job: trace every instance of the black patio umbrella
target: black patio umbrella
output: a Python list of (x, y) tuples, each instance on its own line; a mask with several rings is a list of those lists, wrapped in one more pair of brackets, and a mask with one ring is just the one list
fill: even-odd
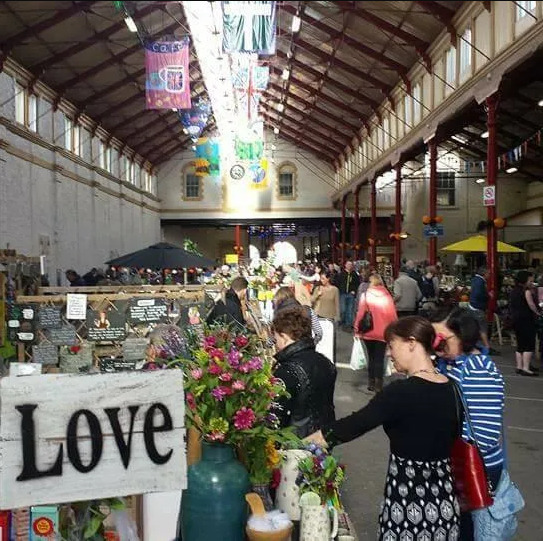
[(121, 256), (106, 262), (111, 266), (116, 266), (132, 268), (143, 268), (160, 269), (179, 268), (202, 267), (211, 267), (215, 266), (215, 262), (208, 258), (191, 253), (179, 247), (169, 243), (164, 242), (160, 242), (144, 249)]

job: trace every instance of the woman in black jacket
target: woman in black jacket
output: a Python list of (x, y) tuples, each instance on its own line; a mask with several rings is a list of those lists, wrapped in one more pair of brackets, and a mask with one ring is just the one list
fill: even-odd
[(323, 355), (315, 351), (315, 346), (311, 334), (311, 324), (304, 307), (293, 307), (276, 312), (272, 327), (277, 350), (275, 376), (283, 380), (290, 397), (282, 400), (278, 413), (282, 427), (294, 425), (296, 434), (300, 437), (304, 437), (318, 430), (325, 424), (335, 421), (335, 414), (333, 397), (337, 372), (335, 366)]

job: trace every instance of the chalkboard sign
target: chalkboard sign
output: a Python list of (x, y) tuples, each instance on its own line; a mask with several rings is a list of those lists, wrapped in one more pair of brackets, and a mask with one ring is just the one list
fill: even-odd
[(121, 358), (101, 358), (100, 361), (100, 372), (117, 372), (135, 370), (136, 368), (136, 361), (132, 361)]
[(58, 361), (58, 346), (46, 343), (41, 343), (43, 344), (32, 346), (32, 358), (33, 362), (40, 363), (46, 365), (56, 365)]
[(60, 309), (56, 307), (42, 307), (38, 313), (38, 319), (39, 327), (43, 329), (54, 329), (58, 328), (62, 326), (62, 322), (61, 313)]
[(59, 368), (62, 373), (87, 373), (91, 368), (93, 364), (93, 357), (94, 345), (86, 342), (82, 342), (80, 347), (71, 348), (67, 347), (61, 348), (60, 355)]
[(70, 324), (63, 324), (60, 328), (54, 329), (50, 329), (47, 331), (47, 335), (50, 342), (54, 345), (77, 345), (77, 340), (76, 331), (75, 327)]
[(36, 338), (35, 323), (36, 312), (34, 306), (29, 305), (25, 306), (21, 305), (15, 305), (10, 308), (10, 312), (7, 324), (8, 330), (8, 336), (11, 341), (23, 343), (30, 343), (34, 342)]
[(138, 361), (145, 360), (149, 344), (149, 340), (145, 338), (127, 338), (122, 344), (123, 358), (127, 361)]
[(166, 302), (161, 299), (133, 299), (129, 306), (129, 319), (131, 323), (152, 323), (163, 322), (168, 319), (168, 311)]
[(92, 310), (88, 312), (86, 321), (87, 327), (87, 339), (93, 341), (118, 341), (126, 339), (126, 322), (125, 315), (121, 312), (115, 309), (107, 309), (105, 310)]

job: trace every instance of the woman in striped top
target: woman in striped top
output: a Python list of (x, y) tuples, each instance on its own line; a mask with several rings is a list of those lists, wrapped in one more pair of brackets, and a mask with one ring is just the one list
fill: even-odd
[[(503, 466), (503, 451), (501, 439), (504, 403), (504, 378), (481, 343), (479, 323), (468, 309), (456, 308), (449, 313), (436, 313), (431, 317), (438, 338), (436, 350), (439, 356), (438, 369), (457, 383), (466, 400), (473, 428), (487, 471), (493, 492), (498, 486)], [(473, 528), (470, 513), (461, 519), (461, 537), (463, 541), (473, 539)], [(467, 440), (467, 427), (464, 421), (463, 436)]]

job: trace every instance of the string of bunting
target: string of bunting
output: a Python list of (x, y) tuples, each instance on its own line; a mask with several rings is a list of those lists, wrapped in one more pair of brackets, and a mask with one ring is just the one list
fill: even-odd
[[(541, 146), (541, 142), (543, 129), (539, 129), (538, 131), (518, 145), (503, 153), (498, 156), (498, 169), (503, 170), (508, 168), (512, 164), (519, 161), (528, 154), (530, 143), (534, 143), (538, 146)], [(478, 161), (466, 161), (465, 166), (466, 172), (468, 173), (476, 169), (485, 172), (486, 168), (486, 160)]]

